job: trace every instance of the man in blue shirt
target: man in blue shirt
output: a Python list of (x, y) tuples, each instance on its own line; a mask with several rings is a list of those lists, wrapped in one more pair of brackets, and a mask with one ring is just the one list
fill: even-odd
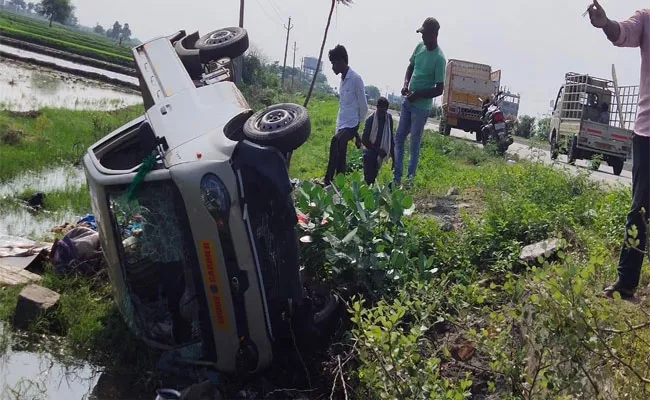
[(360, 123), (367, 117), (368, 109), (363, 79), (348, 66), (348, 55), (345, 47), (338, 45), (333, 49), (329, 51), (329, 57), (334, 74), (341, 74), (342, 79), (339, 90), (340, 102), (339, 111), (337, 119), (337, 131), (331, 141), (328, 165), (324, 181), (324, 185), (329, 185), (336, 174), (345, 174), (347, 170), (347, 149), (349, 141), (355, 138), (357, 147), (362, 146), (358, 131)]

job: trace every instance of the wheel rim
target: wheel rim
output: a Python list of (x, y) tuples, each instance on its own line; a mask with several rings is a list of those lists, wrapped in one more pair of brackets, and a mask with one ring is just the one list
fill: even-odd
[(221, 44), (230, 40), (234, 37), (234, 33), (228, 30), (221, 30), (213, 33), (209, 35), (209, 36), (204, 43), (212, 45), (217, 44)]
[(282, 109), (275, 109), (264, 114), (260, 119), (257, 124), (257, 128), (261, 131), (266, 132), (272, 132), (285, 127), (291, 123), (294, 119), (294, 115), (288, 110)]

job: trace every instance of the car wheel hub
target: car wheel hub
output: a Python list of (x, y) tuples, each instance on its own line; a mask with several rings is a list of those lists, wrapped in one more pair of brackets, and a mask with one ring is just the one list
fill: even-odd
[(289, 111), (281, 109), (277, 109), (279, 110), (274, 110), (267, 113), (261, 118), (259, 125), (259, 130), (269, 132), (283, 127), (289, 124), (293, 119), (293, 115)]
[(232, 38), (233, 37), (233, 33), (228, 30), (223, 30), (212, 33), (206, 41), (207, 44), (220, 44), (226, 42)]

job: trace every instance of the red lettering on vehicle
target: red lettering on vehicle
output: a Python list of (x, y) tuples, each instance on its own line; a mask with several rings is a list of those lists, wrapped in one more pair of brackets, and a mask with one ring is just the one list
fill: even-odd
[(205, 284), (206, 293), (210, 300), (209, 302), (211, 306), (215, 320), (214, 322), (217, 329), (224, 331), (228, 329), (228, 322), (223, 307), (221, 296), (222, 288), (217, 269), (217, 262), (216, 255), (213, 244), (207, 241), (201, 241), (201, 247), (203, 251), (203, 258), (205, 270), (205, 274), (207, 278), (207, 282)]

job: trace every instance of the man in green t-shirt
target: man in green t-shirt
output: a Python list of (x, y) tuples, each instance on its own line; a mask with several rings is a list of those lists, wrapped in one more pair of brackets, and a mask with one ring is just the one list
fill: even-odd
[(412, 134), (410, 145), (410, 160), (408, 168), (408, 179), (411, 180), (415, 178), (419, 161), (421, 143), (424, 130), (432, 105), (433, 98), (442, 95), (444, 85), (446, 61), (444, 54), (438, 45), (438, 36), (440, 25), (436, 19), (429, 17), (416, 32), (422, 34), (422, 42), (417, 45), (411, 57), (406, 73), (402, 94), (405, 98), (402, 104), (399, 123), (395, 138), (395, 156), (394, 183), (400, 187), (402, 179), (405, 143), (409, 133)]

